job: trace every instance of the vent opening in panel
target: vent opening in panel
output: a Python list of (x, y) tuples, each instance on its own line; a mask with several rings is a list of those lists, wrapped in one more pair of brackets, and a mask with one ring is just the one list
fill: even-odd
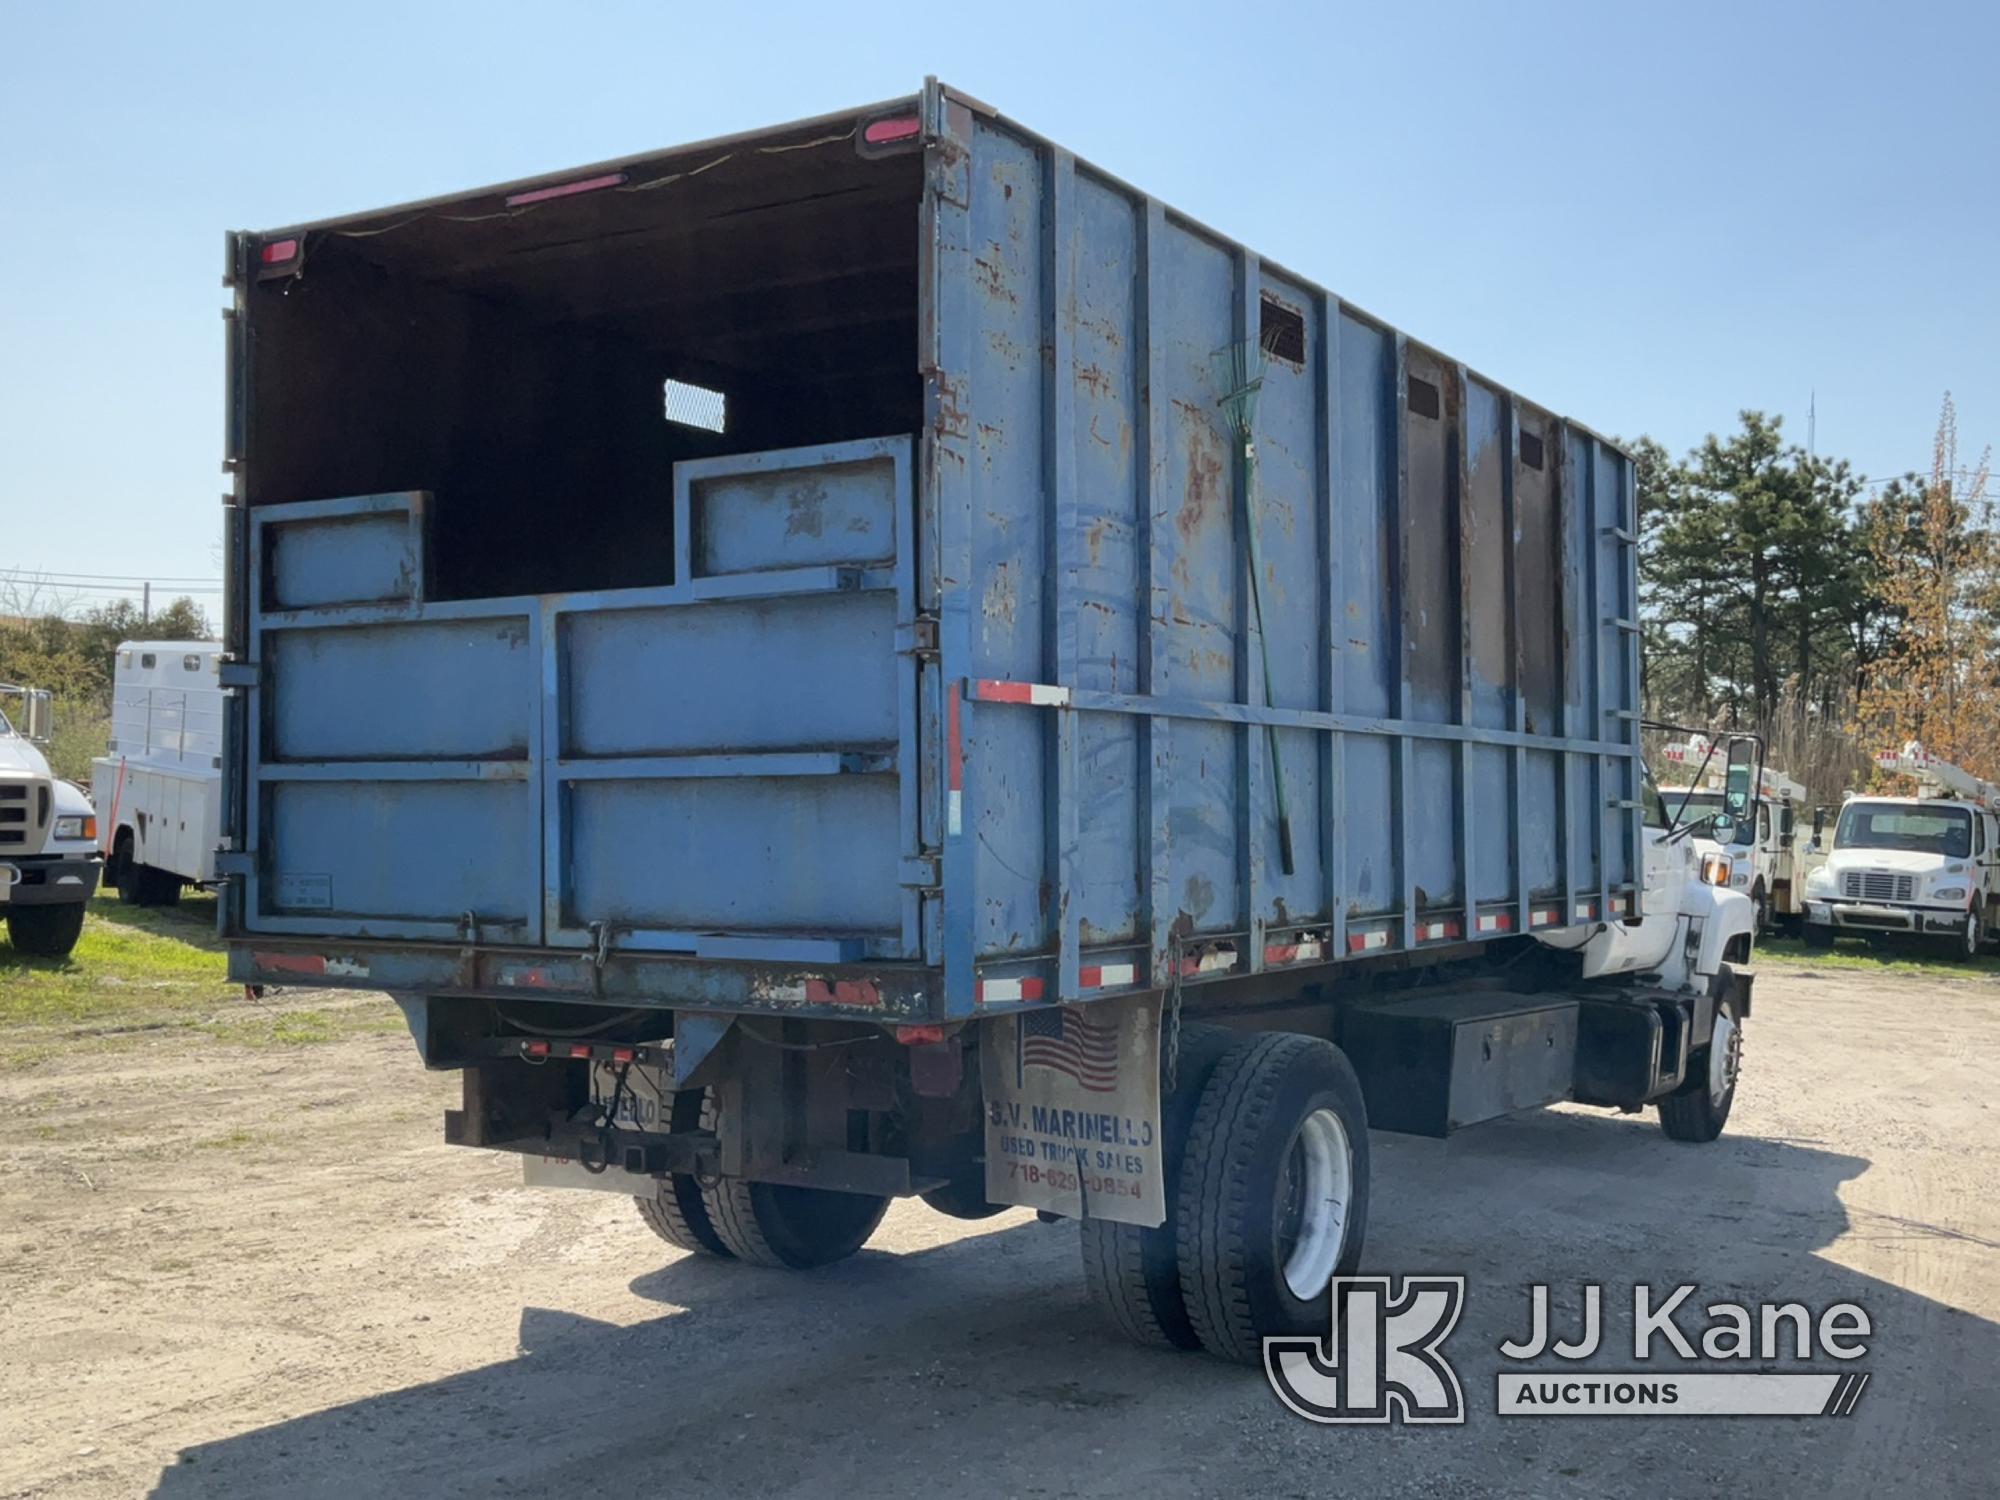
[(1267, 356), (1302, 368), (1306, 359), (1306, 335), (1304, 314), (1265, 292), (1260, 301), (1260, 345)]
[(1408, 380), (1407, 404), (1410, 411), (1422, 417), (1437, 419), (1441, 414), (1441, 401), (1439, 388), (1434, 383), (1412, 376)]
[(1519, 444), (1519, 454), (1522, 465), (1531, 469), (1540, 470), (1544, 468), (1544, 451), (1542, 438), (1524, 428), (1520, 433)]
[(723, 392), (674, 378), (667, 378), (663, 383), (663, 413), (666, 420), (682, 426), (714, 433), (724, 433), (727, 428), (727, 398)]

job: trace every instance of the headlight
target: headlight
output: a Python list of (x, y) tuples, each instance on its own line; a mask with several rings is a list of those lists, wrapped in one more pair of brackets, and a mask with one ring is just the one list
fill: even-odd
[(1966, 897), (1966, 888), (1962, 886), (1951, 886), (1937, 889), (1931, 892), (1932, 899), (1949, 901), (1962, 900)]
[(1731, 879), (1733, 863), (1729, 857), (1721, 854), (1712, 853), (1702, 856), (1700, 878), (1703, 883), (1718, 886), (1727, 886)]
[(58, 839), (94, 839), (98, 836), (95, 815), (73, 815), (57, 817), (54, 823), (53, 836)]
[(1824, 866), (1811, 871), (1806, 880), (1806, 888), (1809, 893), (1832, 895), (1835, 889), (1835, 881), (1831, 870)]

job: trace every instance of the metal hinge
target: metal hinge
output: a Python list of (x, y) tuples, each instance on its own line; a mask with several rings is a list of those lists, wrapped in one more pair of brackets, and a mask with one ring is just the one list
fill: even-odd
[(255, 871), (255, 856), (250, 852), (219, 848), (214, 857), (214, 867), (218, 876), (226, 878), (249, 878)]
[(938, 620), (932, 617), (920, 617), (907, 624), (898, 626), (895, 635), (895, 650), (897, 654), (921, 657), (936, 657), (939, 653)]
[(254, 688), (260, 685), (260, 670), (258, 664), (232, 659), (224, 659), (219, 664), (218, 673), (220, 685), (225, 688)]
[(899, 886), (921, 890), (933, 890), (941, 888), (941, 859), (934, 854), (901, 859), (899, 866)]

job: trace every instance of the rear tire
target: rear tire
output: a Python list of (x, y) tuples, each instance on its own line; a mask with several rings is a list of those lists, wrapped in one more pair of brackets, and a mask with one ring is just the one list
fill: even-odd
[(83, 902), (11, 907), (6, 918), (10, 941), (17, 952), (38, 957), (66, 957), (72, 952), (80, 936), (86, 908)]
[(1009, 1205), (992, 1203), (986, 1198), (983, 1162), (974, 1164), (940, 1187), (925, 1192), (920, 1196), (925, 1204), (941, 1214), (963, 1221), (980, 1221), (1004, 1212)]
[(1082, 1219), (1080, 1243), (1086, 1287), (1092, 1299), (1127, 1337), (1145, 1346), (1195, 1350), (1201, 1343), (1188, 1317), (1182, 1291), (1178, 1252), (1177, 1211), (1187, 1138), (1204, 1087), (1220, 1059), (1238, 1042), (1237, 1034), (1211, 1024), (1189, 1023), (1182, 1026), (1176, 1090), (1161, 1098), (1162, 1166), (1167, 1215), (1160, 1226), (1148, 1227), (1094, 1218)]
[[(726, 1178), (700, 1185), (700, 1197), (709, 1221), (720, 1243), (734, 1256), (754, 1265), (807, 1270), (849, 1258), (861, 1248), (887, 1213), (888, 1197)], [(712, 1095), (703, 1100), (701, 1115), (703, 1128), (715, 1130), (718, 1112)]]
[[(734, 1257), (710, 1222), (697, 1179), (689, 1173), (673, 1173), (660, 1181), (653, 1197), (634, 1197), (641, 1219), (665, 1241), (685, 1251), (726, 1259)], [(679, 1090), (673, 1095), (668, 1123), (673, 1131), (699, 1129), (704, 1089)]]
[(1330, 1043), (1298, 1034), (1272, 1033), (1245, 1040), (1224, 1055), (1205, 1087), (1186, 1146), (1177, 1218), (1181, 1287), (1192, 1327), (1208, 1352), (1242, 1363), (1259, 1363), (1265, 1336), (1322, 1336), (1330, 1325), (1331, 1282), (1357, 1266), (1366, 1228), (1370, 1162), (1366, 1112), (1359, 1081), (1345, 1056)]
[(1818, 951), (1827, 951), (1833, 947), (1835, 934), (1832, 926), (1828, 924), (1805, 922), (1802, 929), (1804, 946), (1809, 950)]
[[(1742, 1020), (1734, 1014), (1733, 1001), (1718, 997), (1714, 1030), (1709, 1044), (1690, 1058), (1690, 1076), (1676, 1092), (1658, 1103), (1661, 1128), (1671, 1139), (1691, 1143), (1707, 1143), (1719, 1138), (1730, 1114), (1741, 1068)], [(1720, 997), (1730, 989), (1732, 974), (1726, 965), (1717, 974), (1712, 988)]]

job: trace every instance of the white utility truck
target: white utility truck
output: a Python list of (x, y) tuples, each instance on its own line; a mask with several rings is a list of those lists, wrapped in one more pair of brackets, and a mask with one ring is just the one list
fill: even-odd
[(1807, 918), (1804, 932), (1807, 947), (1828, 948), (1838, 933), (1875, 937), (1892, 934), (1921, 935), (1941, 940), (1956, 957), (1974, 956), (1991, 933), (2000, 892), (1995, 859), (2000, 856), (2000, 788), (1929, 754), (1915, 741), (1876, 757), (1879, 769), (1915, 780), (1915, 796), (1851, 795), (1842, 806), (1826, 862), (1806, 880)]
[(1665, 763), (1687, 774), (1685, 784), (1662, 786), (1661, 791), (1677, 823), (1698, 825), (1695, 837), (1698, 851), (1724, 854), (1731, 862), (1728, 886), (1752, 899), (1758, 932), (1798, 921), (1804, 914), (1803, 873), (1798, 867), (1797, 818), (1805, 797), (1805, 787), (1782, 771), (1765, 768), (1761, 773), (1754, 817), (1730, 820), (1725, 811), (1725, 764), (1704, 737), (1666, 745), (1660, 755)]
[(214, 642), (125, 642), (119, 648), (115, 664), (112, 736), (107, 754), (93, 763), (92, 787), (97, 809), (98, 838), (106, 860), (107, 877), (126, 904), (172, 905), (185, 885), (213, 883), (220, 814), (223, 698), (218, 672), (221, 645)]
[(86, 905), (96, 889), (101, 869), (96, 847), (94, 819), (88, 797), (80, 788), (53, 775), (42, 751), (52, 731), (52, 698), (48, 691), (0, 682), (0, 905), (13, 948), (24, 954), (60, 957), (72, 951), (81, 932)]

